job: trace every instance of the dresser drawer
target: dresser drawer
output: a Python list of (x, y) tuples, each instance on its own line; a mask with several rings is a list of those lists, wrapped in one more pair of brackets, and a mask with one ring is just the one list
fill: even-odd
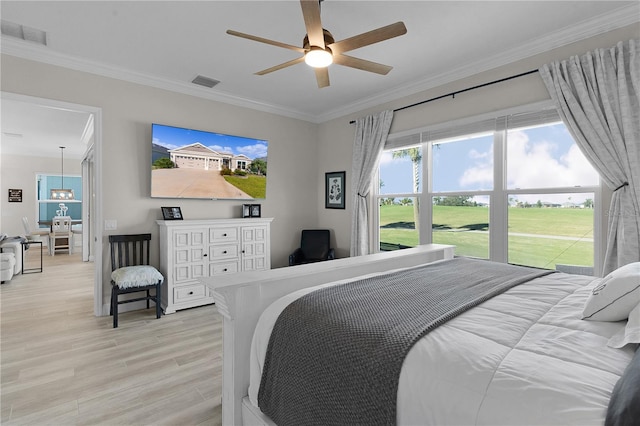
[(203, 298), (206, 296), (206, 288), (204, 284), (194, 284), (192, 285), (181, 286), (179, 287), (174, 287), (173, 298), (174, 296), (174, 303), (178, 303), (190, 301)]
[(227, 245), (211, 246), (209, 252), (210, 250), (210, 261), (214, 261), (218, 259), (231, 258), (237, 258), (239, 249), (237, 244), (233, 245)]
[(238, 240), (238, 228), (210, 228), (210, 242), (214, 243), (233, 242)]
[(239, 268), (239, 261), (234, 261), (232, 262), (228, 262), (214, 263), (210, 265), (210, 275), (217, 275), (238, 272)]

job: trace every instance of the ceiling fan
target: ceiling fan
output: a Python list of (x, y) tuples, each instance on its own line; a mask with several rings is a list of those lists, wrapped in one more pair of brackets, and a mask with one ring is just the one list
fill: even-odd
[(346, 55), (343, 53), (406, 34), (407, 30), (403, 22), (399, 22), (379, 28), (336, 42), (330, 32), (322, 27), (320, 15), (320, 0), (300, 0), (301, 7), (307, 33), (304, 38), (302, 47), (300, 47), (231, 30), (227, 30), (227, 34), (259, 42), (300, 52), (303, 56), (255, 73), (257, 75), (263, 75), (294, 65), (303, 61), (315, 69), (316, 80), (319, 88), (329, 86), (328, 66), (332, 63), (375, 73), (385, 75), (391, 70), (391, 66), (365, 60)]

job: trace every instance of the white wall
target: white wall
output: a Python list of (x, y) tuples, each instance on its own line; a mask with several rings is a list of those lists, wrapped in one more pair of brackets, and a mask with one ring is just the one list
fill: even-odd
[[(239, 217), (242, 202), (220, 201), (151, 199), (148, 164), (150, 156), (150, 126), (151, 122), (265, 139), (269, 141), (269, 174), (266, 200), (262, 202), (263, 217), (275, 217), (272, 226), (272, 266), (286, 266), (288, 254), (298, 245), (300, 228), (323, 227), (332, 229), (333, 244), (340, 258), (349, 254), (351, 202), (350, 174), (354, 128), (348, 121), (372, 112), (399, 107), (447, 93), (540, 67), (549, 61), (561, 59), (601, 47), (611, 47), (618, 41), (640, 36), (638, 25), (632, 25), (506, 66), (318, 125), (257, 111), (26, 60), (3, 54), (0, 90), (102, 108), (103, 118), (103, 218), (118, 220), (117, 233), (138, 232), (151, 232), (156, 240), (158, 236), (155, 220), (161, 217), (159, 207), (168, 203), (180, 205), (186, 218), (193, 219)], [(538, 75), (529, 76), (444, 99), (396, 113), (391, 131), (396, 132), (547, 99), (548, 95)], [(347, 170), (346, 210), (324, 209), (324, 173)], [(6, 212), (2, 203), (2, 223), (13, 224), (18, 212)], [(3, 157), (2, 161), (1, 192), (5, 194), (9, 186)], [(103, 258), (105, 274), (109, 269), (106, 249)], [(152, 254), (152, 263), (158, 263), (157, 249)]]
[[(60, 159), (28, 156), (1, 154), (0, 163), (2, 174), (1, 188), (3, 196), (0, 202), (2, 217), (0, 231), (11, 236), (21, 235), (25, 234), (21, 218), (25, 216), (29, 219), (32, 227), (36, 226), (38, 208), (36, 201), (36, 174), (45, 174), (60, 175)], [(81, 175), (81, 166), (79, 160), (65, 159), (65, 176), (73, 175), (77, 176)], [(20, 203), (15, 202), (9, 203), (6, 195), (9, 188), (22, 189), (23, 197)]]
[[(118, 229), (109, 233), (151, 232), (156, 241), (158, 237), (156, 220), (161, 218), (160, 207), (168, 204), (181, 206), (185, 219), (200, 219), (240, 217), (241, 201), (184, 200), (150, 199), (151, 122), (263, 139), (269, 142), (268, 162), (267, 199), (261, 200), (263, 217), (274, 217), (272, 224), (272, 266), (277, 267), (286, 266), (290, 252), (299, 244), (299, 230), (317, 225), (317, 178), (316, 167), (317, 125), (302, 121), (103, 77), (6, 55), (2, 55), (1, 91), (102, 108), (103, 219), (117, 219)], [(9, 177), (9, 159), (2, 155), (1, 190), (4, 200), (8, 188), (18, 185), (25, 188), (32, 180), (29, 176), (25, 182), (16, 182)], [(109, 265), (106, 236), (103, 240), (104, 300), (108, 300), (110, 263)], [(6, 208), (3, 200), (1, 226), (11, 226), (25, 214)], [(157, 264), (159, 257), (157, 248), (151, 252), (151, 264)]]
[[(332, 210), (324, 208), (324, 172), (346, 170), (348, 184), (350, 179), (354, 125), (348, 123), (354, 119), (387, 109), (395, 109), (453, 92), (539, 68), (546, 63), (556, 60), (562, 60), (574, 55), (579, 55), (597, 48), (608, 48), (613, 46), (619, 41), (640, 37), (640, 26), (632, 25), (576, 43), (528, 58), (524, 60), (420, 93), (321, 124), (318, 134), (319, 143), (317, 188), (318, 192), (318, 226), (332, 229), (336, 239), (337, 252), (340, 257), (348, 256), (350, 243), (350, 222), (353, 192), (347, 187), (346, 210)], [(390, 133), (395, 133), (481, 114), (550, 99), (547, 91), (539, 75), (535, 73), (527, 76), (460, 94), (453, 99), (449, 97), (395, 113)], [(603, 192), (603, 202), (608, 205), (611, 193), (605, 188)], [(603, 229), (606, 230), (606, 215), (603, 215)]]

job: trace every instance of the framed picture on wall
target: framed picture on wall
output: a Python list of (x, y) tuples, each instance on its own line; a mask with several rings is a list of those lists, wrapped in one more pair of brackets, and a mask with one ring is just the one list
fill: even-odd
[(161, 207), (162, 214), (164, 220), (183, 220), (183, 218), (180, 207)]
[(8, 202), (22, 202), (22, 193), (23, 193), (22, 189), (9, 189), (8, 192)]
[(330, 172), (325, 174), (325, 208), (341, 209), (345, 209), (345, 178), (346, 172), (343, 171), (339, 172)]

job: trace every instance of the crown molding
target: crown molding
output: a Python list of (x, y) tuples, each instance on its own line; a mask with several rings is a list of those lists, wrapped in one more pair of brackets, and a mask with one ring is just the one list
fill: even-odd
[(145, 74), (121, 68), (60, 53), (38, 44), (9, 37), (1, 36), (1, 52), (8, 55), (70, 69), (156, 88), (197, 97), (261, 111), (306, 121), (312, 121), (313, 117), (284, 107), (237, 96), (211, 89), (174, 81), (150, 74)]
[(190, 84), (172, 81), (158, 76), (140, 73), (55, 52), (45, 46), (4, 36), (0, 37), (2, 53), (26, 59), (152, 87), (202, 98), (241, 107), (252, 109), (318, 124), (351, 114), (462, 79), (591, 37), (632, 24), (640, 22), (640, 5), (632, 4), (541, 37), (518, 47), (450, 71), (415, 82), (397, 87), (337, 108), (326, 114), (316, 115), (305, 114), (286, 107), (237, 96), (217, 90), (196, 87)]
[(640, 3), (624, 7), (546, 35), (518, 47), (450, 71), (442, 74), (430, 77), (420, 81), (400, 86), (350, 104), (326, 114), (316, 117), (319, 123), (345, 116), (411, 95), (437, 87), (506, 65), (561, 47), (623, 27), (640, 22)]

